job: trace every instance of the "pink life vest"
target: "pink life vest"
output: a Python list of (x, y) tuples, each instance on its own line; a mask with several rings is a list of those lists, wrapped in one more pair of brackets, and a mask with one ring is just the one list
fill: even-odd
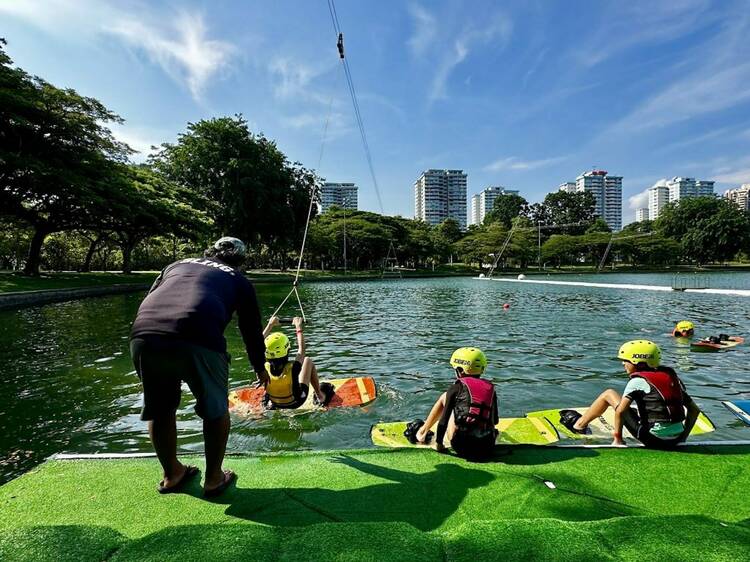
[(458, 393), (454, 410), (455, 421), (458, 426), (484, 428), (493, 426), (492, 412), (493, 414), (494, 385), (489, 381), (475, 377), (465, 376), (458, 379), (463, 385), (463, 392)]

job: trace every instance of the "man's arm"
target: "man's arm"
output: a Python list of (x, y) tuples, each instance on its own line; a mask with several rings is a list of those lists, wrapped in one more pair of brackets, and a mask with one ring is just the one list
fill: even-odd
[(260, 382), (265, 383), (268, 379), (268, 375), (265, 368), (265, 346), (261, 321), (256, 295), (254, 289), (251, 284), (247, 281), (246, 292), (238, 307), (238, 325), (245, 345), (249, 360)]

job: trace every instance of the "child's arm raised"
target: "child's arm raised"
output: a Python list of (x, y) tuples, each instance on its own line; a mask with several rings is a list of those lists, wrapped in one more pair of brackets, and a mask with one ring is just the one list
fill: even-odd
[(305, 357), (305, 347), (304, 338), (302, 330), (303, 319), (300, 317), (294, 317), (292, 321), (295, 328), (296, 335), (298, 348), (297, 353), (297, 359), (295, 360), (302, 362)]
[(266, 338), (270, 334), (274, 327), (278, 326), (281, 322), (277, 316), (272, 316), (268, 321), (267, 325), (263, 331), (263, 337)]

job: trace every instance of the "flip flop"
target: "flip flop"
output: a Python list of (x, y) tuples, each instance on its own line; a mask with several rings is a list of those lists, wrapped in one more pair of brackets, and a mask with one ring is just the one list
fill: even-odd
[(203, 494), (205, 498), (212, 498), (216, 497), (220, 495), (230, 487), (232, 483), (236, 482), (237, 477), (236, 473), (230, 470), (224, 470), (224, 481), (218, 486), (210, 490), (204, 490), (204, 494)]
[(164, 486), (164, 481), (162, 480), (157, 488), (158, 493), (165, 494), (175, 493), (181, 491), (187, 483), (200, 473), (199, 468), (194, 466), (186, 466), (184, 475), (183, 476), (178, 483), (171, 486)]

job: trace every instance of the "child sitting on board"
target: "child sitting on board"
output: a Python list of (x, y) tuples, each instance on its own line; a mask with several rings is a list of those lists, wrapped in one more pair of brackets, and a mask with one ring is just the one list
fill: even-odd
[(311, 384), (315, 393), (314, 401), (319, 405), (324, 406), (330, 401), (334, 393), (334, 387), (329, 383), (320, 383), (315, 365), (311, 359), (305, 355), (305, 347), (302, 329), (302, 318), (296, 316), (292, 321), (296, 332), (298, 348), (296, 356), (293, 361), (289, 361), (290, 347), (289, 337), (280, 332), (270, 333), (272, 329), (280, 324), (279, 317), (273, 316), (269, 320), (264, 332), (266, 350), (265, 354), (267, 361), (265, 365), (266, 369), (269, 374), (269, 379), (265, 386), (264, 405), (269, 409), (296, 409), (306, 402)]
[(492, 453), (498, 432), (495, 427), (499, 420), (496, 394), (492, 382), (480, 378), (487, 367), (486, 355), (478, 348), (469, 347), (457, 349), (451, 356), (450, 363), (455, 371), (456, 380), (446, 392), (441, 395), (432, 408), (425, 422), (417, 420), (409, 424), (404, 434), (413, 443), (428, 443), (432, 437), (431, 427), (438, 421), (437, 432), (435, 436), (437, 451), (445, 452), (444, 439), (448, 441), (457, 455), (466, 459), (479, 460), (487, 457)]
[[(687, 392), (683, 383), (672, 368), (660, 366), (661, 352), (656, 343), (645, 340), (628, 341), (620, 347), (617, 357), (622, 360), (623, 367), (629, 378), (622, 397), (614, 389), (607, 389), (595, 400), (583, 415), (573, 410), (560, 410), (560, 423), (574, 433), (586, 434), (589, 423), (601, 415), (610, 407), (615, 411), (612, 445), (625, 446), (622, 436), (623, 426), (646, 447), (663, 449), (674, 447), (688, 437), (700, 413), (699, 409)], [(637, 407), (637, 412), (630, 407), (634, 401)]]

